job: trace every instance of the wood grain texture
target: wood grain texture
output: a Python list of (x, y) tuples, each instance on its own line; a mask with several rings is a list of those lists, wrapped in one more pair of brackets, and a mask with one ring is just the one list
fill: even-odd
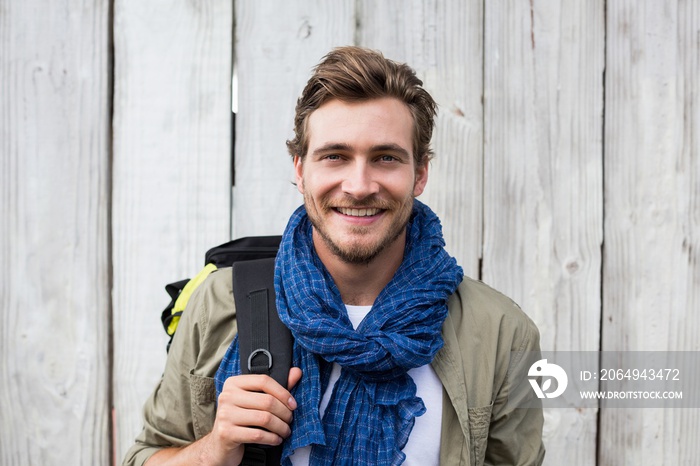
[[(605, 144), (605, 248), (603, 302), (603, 349), (610, 351), (699, 351), (700, 322), (697, 311), (700, 288), (699, 242), (700, 210), (699, 199), (700, 173), (698, 133), (700, 129), (699, 81), (700, 9), (696, 2), (676, 1), (617, 1), (608, 3)], [(612, 409), (601, 412), (599, 464), (631, 465), (642, 464), (695, 465), (700, 452), (698, 410), (682, 409)]]
[(367, 0), (358, 2), (358, 26), (356, 34), (358, 44), (382, 51), (386, 57), (407, 63), (414, 68), (439, 106), (433, 145), (436, 156), (431, 164), (428, 186), (421, 199), (435, 211), (441, 219), (448, 250), (453, 254), (469, 276), (478, 278), (481, 253), (482, 209), (482, 128), (483, 110), (481, 102), (482, 87), (483, 15), (481, 3), (450, 0), (376, 2)]
[(108, 1), (91, 2), (30, 0), (22, 2), (0, 1), (0, 219), (0, 399), (0, 465), (84, 465), (109, 464), (110, 453), (109, 366), (109, 281), (108, 234), (109, 157), (109, 54)]
[(355, 27), (354, 2), (347, 0), (330, 2), (293, 0), (284, 2), (236, 2), (236, 64), (239, 87), (239, 111), (236, 118), (235, 181), (233, 192), (232, 237), (269, 234), (281, 234), (291, 214), (303, 201), (294, 184), (293, 165), (284, 142), (293, 136), (293, 120), (296, 101), (311, 73), (313, 67), (333, 47), (351, 44)]
[[(602, 223), (602, 139), (604, 46), (604, 5), (602, 1), (533, 2), (486, 2), (485, 20), (484, 223), (483, 280), (517, 301), (539, 326), (543, 350), (597, 350), (599, 345)], [(546, 464), (595, 465), (596, 431), (596, 410), (547, 410), (545, 428)]]
[(114, 34), (115, 63), (114, 94), (113, 252), (114, 280), (114, 403), (117, 419), (117, 455), (120, 460), (142, 427), (141, 407), (153, 389), (164, 368), (166, 338), (159, 321), (160, 312), (170, 300), (163, 290), (164, 284), (195, 275), (202, 266), (206, 249), (229, 239), (230, 224), (231, 110), (231, 83), (233, 12), (231, 2), (209, 1), (124, 1), (115, 3)]

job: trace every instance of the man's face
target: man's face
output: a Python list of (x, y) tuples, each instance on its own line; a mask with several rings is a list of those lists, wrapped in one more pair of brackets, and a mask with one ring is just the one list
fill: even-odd
[(351, 103), (331, 99), (308, 116), (307, 129), (309, 135), (308, 152), (303, 160), (297, 156), (294, 160), (298, 190), (303, 194), (307, 212), (314, 227), (315, 237), (320, 237), (328, 250), (343, 261), (356, 264), (367, 263), (398, 240), (403, 244), (406, 225), (411, 214), (414, 198), (423, 192), (427, 179), (428, 170), (427, 163), (417, 168), (412, 151), (413, 119), (407, 106), (395, 98), (383, 98)]

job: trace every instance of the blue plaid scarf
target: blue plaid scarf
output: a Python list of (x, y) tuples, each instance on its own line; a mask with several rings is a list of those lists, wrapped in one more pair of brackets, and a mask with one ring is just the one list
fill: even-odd
[[(292, 392), (298, 404), (291, 427), (293, 435), (285, 441), (282, 465), (292, 465), (289, 456), (297, 449), (312, 444), (310, 465), (399, 465), (406, 459), (403, 450), (417, 417), (425, 413), (425, 406), (416, 393), (416, 385), (406, 371), (430, 363), (443, 344), (441, 328), (447, 313), (447, 301), (463, 278), (462, 269), (446, 251), (439, 219), (427, 206), (416, 200), (408, 226), (404, 259), (391, 281), (379, 295), (367, 316), (355, 331), (348, 317), (338, 289), (313, 249), (311, 225), (303, 205), (293, 214), (285, 231), (276, 261), (275, 278), (276, 300), (280, 317), (294, 335), (294, 364), (303, 370), (302, 379)], [(217, 397), (228, 375), (240, 374), (237, 338), (229, 349), (216, 375)], [(327, 386), (332, 362), (341, 365), (342, 370), (322, 420), (319, 411), (321, 397)]]

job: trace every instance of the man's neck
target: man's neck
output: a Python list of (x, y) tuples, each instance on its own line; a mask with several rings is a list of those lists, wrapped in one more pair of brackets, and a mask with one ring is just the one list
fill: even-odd
[(372, 305), (385, 286), (390, 282), (403, 259), (405, 244), (405, 234), (403, 234), (368, 263), (358, 264), (349, 263), (341, 259), (330, 251), (323, 240), (314, 232), (314, 246), (319, 257), (331, 275), (341, 294), (344, 304), (361, 306), (366, 305)]

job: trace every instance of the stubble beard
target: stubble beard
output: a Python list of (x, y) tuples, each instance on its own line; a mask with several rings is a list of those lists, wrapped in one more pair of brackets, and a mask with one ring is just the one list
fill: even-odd
[[(396, 212), (397, 216), (386, 232), (378, 241), (367, 244), (361, 241), (354, 241), (350, 244), (342, 245), (334, 241), (321, 216), (330, 214), (331, 208), (327, 199), (317, 204), (305, 194), (304, 199), (308, 216), (315, 230), (326, 246), (334, 255), (344, 262), (355, 265), (365, 265), (370, 263), (390, 245), (394, 243), (405, 231), (412, 211), (413, 203), (413, 197), (403, 203), (391, 201), (378, 201), (366, 200), (360, 203), (350, 200), (343, 203), (344, 207), (362, 208), (368, 205), (381, 208), (389, 212)], [(368, 229), (364, 227), (355, 227), (350, 229), (351, 236), (357, 237), (369, 234)], [(309, 206), (319, 206), (320, 212)]]

